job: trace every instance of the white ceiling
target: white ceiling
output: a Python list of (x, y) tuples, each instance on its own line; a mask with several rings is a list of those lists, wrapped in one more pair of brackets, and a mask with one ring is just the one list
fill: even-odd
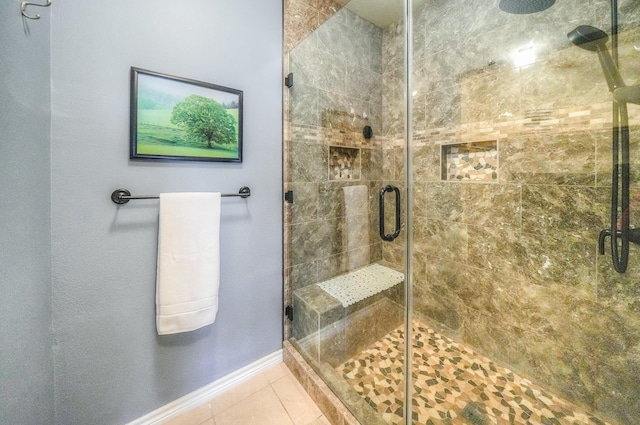
[[(391, 24), (402, 20), (403, 14), (403, 0), (337, 0), (338, 4), (345, 5), (348, 9), (379, 27), (384, 28)], [(423, 5), (428, 0), (413, 0), (413, 8), (414, 10)]]

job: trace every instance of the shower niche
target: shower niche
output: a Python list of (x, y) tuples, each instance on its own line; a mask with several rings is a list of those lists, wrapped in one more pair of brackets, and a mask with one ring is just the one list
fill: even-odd
[(490, 141), (468, 142), (442, 145), (441, 150), (441, 180), (446, 181), (465, 181), (494, 182), (498, 182), (498, 147), (497, 140)]
[(360, 180), (361, 176), (361, 152), (360, 148), (329, 146), (329, 157), (328, 161), (329, 167), (328, 173), (330, 181), (355, 180)]

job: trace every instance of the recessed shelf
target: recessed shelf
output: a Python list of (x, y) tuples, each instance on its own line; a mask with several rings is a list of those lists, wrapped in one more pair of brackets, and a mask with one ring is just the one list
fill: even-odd
[(441, 152), (441, 179), (445, 181), (473, 181), (494, 182), (498, 182), (498, 155), (497, 140), (490, 141), (472, 142), (443, 145)]
[(359, 148), (329, 146), (329, 158), (328, 160), (329, 168), (328, 172), (329, 176), (329, 180), (360, 180), (361, 176), (361, 152)]

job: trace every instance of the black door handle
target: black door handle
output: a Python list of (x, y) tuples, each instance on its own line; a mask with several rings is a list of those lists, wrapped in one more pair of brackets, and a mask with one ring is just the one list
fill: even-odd
[[(400, 192), (398, 188), (391, 185), (387, 185), (380, 191), (379, 198), (379, 230), (381, 238), (386, 241), (392, 241), (399, 236), (401, 227), (400, 214)], [(385, 195), (388, 192), (395, 192), (395, 229), (394, 233), (388, 234), (385, 233), (385, 211), (384, 213)]]

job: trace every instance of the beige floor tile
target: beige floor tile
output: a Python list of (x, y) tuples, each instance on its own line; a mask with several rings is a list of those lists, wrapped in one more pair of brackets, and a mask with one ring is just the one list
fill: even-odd
[(288, 415), (271, 386), (267, 386), (249, 397), (214, 416), (215, 425), (294, 425)]
[(288, 374), (273, 383), (272, 386), (295, 425), (306, 425), (320, 417), (322, 413), (292, 374)]
[(214, 422), (206, 422), (209, 420), (213, 421), (209, 403), (206, 403), (190, 411), (185, 414), (170, 421), (165, 425), (192, 425), (211, 424)]
[(218, 414), (240, 402), (251, 395), (269, 385), (269, 381), (264, 372), (246, 382), (241, 384), (218, 397), (210, 401), (211, 408), (211, 412), (214, 417)]
[(331, 425), (329, 421), (323, 416), (321, 416), (321, 417), (312, 422), (306, 425)]
[(291, 372), (284, 363), (280, 363), (280, 364), (271, 368), (263, 373), (266, 377), (270, 383), (272, 383), (285, 376), (291, 374)]

